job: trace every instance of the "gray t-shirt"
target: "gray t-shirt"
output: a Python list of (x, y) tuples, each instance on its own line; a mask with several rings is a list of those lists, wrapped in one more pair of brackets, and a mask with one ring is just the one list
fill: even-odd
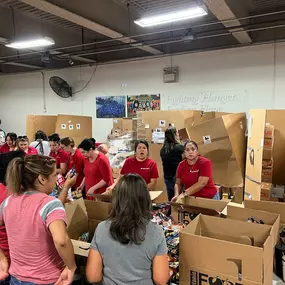
[(167, 247), (166, 242), (162, 228), (151, 221), (147, 226), (145, 240), (139, 245), (131, 244), (127, 245), (123, 245), (116, 241), (111, 237), (110, 230), (111, 221), (104, 221), (99, 224), (97, 228), (91, 244), (91, 248), (99, 252), (103, 260), (103, 279), (102, 284), (105, 285), (153, 285), (154, 283), (152, 279), (152, 263), (155, 256), (163, 255), (167, 253)]

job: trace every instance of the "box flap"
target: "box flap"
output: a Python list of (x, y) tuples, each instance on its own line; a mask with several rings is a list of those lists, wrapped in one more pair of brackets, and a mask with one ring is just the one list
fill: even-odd
[(150, 191), (150, 196), (152, 201), (158, 198), (163, 192), (164, 191)]
[(84, 257), (88, 257), (89, 252), (90, 248), (90, 243), (85, 242), (72, 239), (72, 241), (71, 239), (74, 249), (74, 251), (75, 255), (84, 256)]
[(102, 221), (108, 219), (110, 210), (111, 210), (112, 205), (111, 203), (96, 201), (85, 200), (86, 209), (87, 209), (88, 218), (91, 219)]

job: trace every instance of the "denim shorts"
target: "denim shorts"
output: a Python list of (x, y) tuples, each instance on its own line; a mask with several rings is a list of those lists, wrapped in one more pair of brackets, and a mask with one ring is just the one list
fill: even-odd
[[(11, 275), (10, 282), (9, 284), (12, 285), (38, 285), (38, 284), (31, 282), (27, 282), (21, 281), (16, 278), (12, 276)], [(45, 284), (48, 285), (54, 285), (52, 284)]]

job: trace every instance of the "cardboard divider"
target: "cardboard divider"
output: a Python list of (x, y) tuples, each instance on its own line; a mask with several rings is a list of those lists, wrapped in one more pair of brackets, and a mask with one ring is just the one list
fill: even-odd
[(279, 240), (280, 215), (279, 214), (271, 213), (265, 211), (257, 210), (246, 208), (240, 208), (228, 205), (227, 208), (227, 218), (229, 219), (238, 220), (246, 222), (250, 217), (254, 217), (257, 220), (262, 220), (266, 226), (267, 225), (268, 225), (272, 227), (272, 231), (271, 232), (273, 243), (273, 247), (276, 247), (275, 246)]
[(199, 215), (195, 220), (182, 230), (180, 241), (180, 285), (199, 284), (236, 284), (234, 285), (272, 284), (273, 260), (273, 252), (271, 232), (271, 227), (267, 225), (248, 224), (242, 221), (225, 219), (214, 217)]

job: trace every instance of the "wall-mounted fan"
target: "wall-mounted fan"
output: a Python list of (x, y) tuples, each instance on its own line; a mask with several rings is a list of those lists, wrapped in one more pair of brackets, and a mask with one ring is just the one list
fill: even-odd
[(61, 78), (56, 76), (54, 76), (50, 78), (49, 83), (53, 91), (59, 96), (63, 98), (68, 98), (72, 97), (72, 89), (68, 84), (68, 83)]

